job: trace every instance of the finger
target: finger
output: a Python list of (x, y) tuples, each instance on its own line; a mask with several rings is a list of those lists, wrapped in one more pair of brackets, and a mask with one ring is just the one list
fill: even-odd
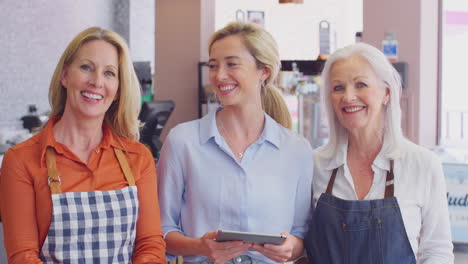
[(277, 262), (281, 263), (286, 262), (287, 258), (280, 256), (274, 255), (276, 254), (271, 254), (271, 252), (266, 251), (264, 248), (256, 246), (256, 251), (257, 251), (266, 257), (276, 262)]
[(275, 252), (270, 252), (266, 251), (260, 252), (262, 251), (257, 251), (266, 257), (276, 262), (283, 263), (288, 261), (289, 259), (290, 258), (285, 255), (279, 255)]
[(211, 239), (215, 239), (217, 234), (217, 229), (216, 231), (210, 232), (206, 232), (203, 236), (203, 238)]
[(241, 241), (240, 244), (236, 246), (232, 246), (232, 245), (227, 247), (224, 245), (222, 245), (226, 242), (219, 243), (221, 242), (210, 242), (210, 243), (209, 247), (211, 252), (210, 255), (215, 259), (226, 256), (227, 255), (231, 255), (234, 253), (232, 252), (237, 252), (239, 251), (244, 252), (248, 250), (250, 246), (247, 244), (243, 244)]
[(228, 249), (226, 250), (220, 250), (216, 252), (216, 256), (214, 261), (218, 263), (224, 263), (229, 260), (236, 257), (241, 255), (247, 251), (248, 251), (249, 247), (248, 245), (242, 245), (241, 247)]
[(213, 244), (216, 249), (223, 250), (228, 250), (237, 248), (242, 247), (246, 244), (241, 241), (232, 241), (222, 242), (212, 241)]
[(263, 245), (264, 248), (270, 250), (275, 251), (279, 251), (284, 250), (284, 249), (286, 245), (285, 245), (286, 243), (281, 244), (283, 245), (266, 244)]
[(225, 254), (234, 254), (236, 252), (240, 252), (238, 251), (244, 252), (246, 251), (251, 247), (247, 244), (243, 244), (241, 245), (236, 247), (232, 247), (224, 250)]
[(285, 261), (283, 260), (289, 258), (288, 250), (281, 247), (275, 247), (275, 250), (270, 249), (265, 246), (267, 245), (261, 246), (263, 245), (255, 245), (251, 248), (259, 252), (267, 257), (276, 261), (279, 259), (282, 259), (281, 263)]
[(248, 247), (245, 247), (232, 251), (225, 255), (227, 259), (225, 260), (227, 261), (234, 258), (239, 256), (243, 254), (248, 251)]

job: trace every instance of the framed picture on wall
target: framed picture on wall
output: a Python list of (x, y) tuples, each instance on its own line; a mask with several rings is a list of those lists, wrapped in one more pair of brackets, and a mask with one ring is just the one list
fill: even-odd
[(258, 25), (264, 26), (265, 22), (265, 12), (263, 11), (248, 10), (247, 13), (247, 21), (253, 23), (260, 24)]

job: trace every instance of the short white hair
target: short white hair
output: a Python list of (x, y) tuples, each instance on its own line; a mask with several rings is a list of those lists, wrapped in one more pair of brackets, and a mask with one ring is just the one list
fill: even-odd
[(335, 62), (347, 59), (351, 57), (358, 57), (366, 60), (374, 71), (378, 79), (382, 81), (382, 89), (389, 88), (390, 99), (384, 110), (384, 147), (383, 152), (385, 157), (391, 159), (397, 159), (400, 155), (400, 148), (405, 139), (404, 138), (401, 127), (401, 110), (400, 106), (401, 80), (400, 76), (393, 66), (381, 51), (371, 45), (363, 43), (358, 43), (340, 49), (333, 53), (327, 60), (324, 66), (321, 77), (321, 95), (324, 108), (328, 120), (329, 130), (329, 139), (327, 143), (315, 151), (315, 155), (318, 164), (322, 164), (336, 155), (340, 145), (347, 141), (348, 133), (346, 129), (342, 126), (334, 112), (331, 100), (331, 92), (330, 71)]

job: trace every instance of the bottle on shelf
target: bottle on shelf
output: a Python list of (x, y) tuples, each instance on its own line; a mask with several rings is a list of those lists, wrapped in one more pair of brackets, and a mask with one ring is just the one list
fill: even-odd
[(398, 42), (395, 38), (395, 36), (393, 32), (385, 32), (385, 38), (382, 42), (382, 50), (385, 55), (388, 59), (389, 61), (394, 62), (398, 61)]

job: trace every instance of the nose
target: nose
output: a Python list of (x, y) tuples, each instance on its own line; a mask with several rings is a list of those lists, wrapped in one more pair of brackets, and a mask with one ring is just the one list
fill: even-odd
[(356, 99), (356, 92), (353, 86), (349, 85), (348, 84), (345, 88), (345, 89), (343, 97), (344, 102), (351, 102)]
[(104, 76), (96, 72), (92, 75), (91, 83), (95, 88), (99, 88), (103, 87), (104, 83)]
[(218, 81), (222, 80), (226, 78), (227, 74), (225, 67), (222, 65), (221, 65), (216, 69), (215, 76), (216, 80)]

